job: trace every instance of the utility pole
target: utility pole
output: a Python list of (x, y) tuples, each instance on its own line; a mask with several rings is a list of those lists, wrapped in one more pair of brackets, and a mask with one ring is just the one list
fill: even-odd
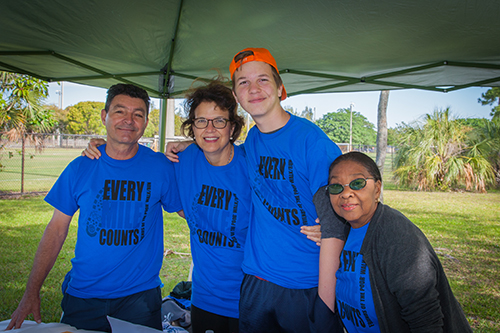
[(61, 84), (61, 90), (57, 90), (56, 93), (57, 94), (59, 95), (59, 108), (62, 109), (63, 109), (63, 100), (64, 86), (64, 82), (60, 82)]
[(351, 102), (350, 107), (350, 132), (349, 147), (349, 151), (352, 151), (352, 109), (354, 105), (355, 104)]

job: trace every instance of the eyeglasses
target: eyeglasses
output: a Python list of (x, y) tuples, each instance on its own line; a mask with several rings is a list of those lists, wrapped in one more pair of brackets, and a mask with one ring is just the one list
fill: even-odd
[(207, 128), (210, 121), (211, 121), (214, 128), (218, 129), (222, 129), (226, 127), (229, 120), (229, 119), (224, 118), (220, 117), (212, 119), (202, 118), (203, 117), (199, 118), (194, 118), (194, 122), (193, 123), (196, 128), (201, 129)]
[(326, 187), (327, 191), (332, 195), (337, 195), (343, 192), (345, 186), (349, 186), (352, 190), (359, 190), (363, 189), (366, 185), (368, 179), (375, 179), (373, 178), (358, 178), (353, 180), (348, 184), (343, 185), (338, 183), (331, 184)]

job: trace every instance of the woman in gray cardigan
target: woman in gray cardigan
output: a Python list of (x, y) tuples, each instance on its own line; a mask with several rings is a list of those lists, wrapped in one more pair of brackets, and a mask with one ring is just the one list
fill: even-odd
[[(320, 215), (323, 236), (320, 258), (320, 281), (319, 292), (321, 297), (332, 310), (336, 300), (337, 309), (348, 332), (472, 332), (461, 308), (452, 292), (439, 259), (424, 234), (409, 220), (401, 213), (379, 202), (382, 184), (381, 175), (375, 162), (365, 154), (357, 152), (350, 152), (337, 158), (330, 166), (329, 182), (324, 195), (314, 199), (318, 201), (329, 201), (338, 217), (348, 222), (346, 228), (349, 235), (341, 255), (341, 266), (336, 272), (331, 267), (332, 255), (329, 250), (328, 219), (324, 216), (324, 212)], [(333, 277), (336, 273), (337, 281), (336, 287), (332, 285)]]

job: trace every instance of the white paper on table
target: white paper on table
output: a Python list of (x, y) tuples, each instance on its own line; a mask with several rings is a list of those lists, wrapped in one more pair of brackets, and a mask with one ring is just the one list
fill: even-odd
[(112, 332), (115, 333), (120, 333), (124, 332), (131, 333), (157, 333), (161, 330), (158, 330), (148, 327), (141, 325), (135, 324), (115, 318), (108, 316), (107, 317), (107, 318), (110, 324)]
[[(79, 330), (72, 326), (66, 324), (60, 323), (41, 323), (39, 324), (34, 321), (25, 320), (20, 328), (9, 332), (18, 333), (63, 333), (67, 332), (72, 333), (87, 333), (85, 332), (94, 333), (99, 333), (95, 331)], [(0, 323), (0, 331), (5, 330), (11, 320), (6, 320), (1, 322)]]

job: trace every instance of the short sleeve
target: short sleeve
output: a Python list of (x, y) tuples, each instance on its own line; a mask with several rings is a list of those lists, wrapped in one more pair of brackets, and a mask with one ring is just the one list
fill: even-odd
[(47, 195), (44, 200), (52, 206), (65, 214), (72, 217), (79, 208), (77, 200), (74, 191), (74, 183), (76, 178), (79, 162), (82, 158), (77, 158), (70, 163), (63, 171)]
[(315, 193), (321, 186), (327, 183), (328, 179), (328, 170), (330, 165), (336, 158), (342, 154), (341, 151), (336, 144), (332, 141), (323, 133), (319, 133), (317, 137), (310, 136), (315, 139), (309, 140), (307, 144), (308, 147), (306, 161), (308, 170), (310, 189), (311, 193)]
[(180, 199), (176, 177), (176, 174), (174, 170), (174, 165), (165, 156), (165, 166), (164, 171), (166, 176), (165, 187), (162, 188), (162, 202), (164, 210), (170, 213), (176, 212), (182, 210), (182, 207)]

